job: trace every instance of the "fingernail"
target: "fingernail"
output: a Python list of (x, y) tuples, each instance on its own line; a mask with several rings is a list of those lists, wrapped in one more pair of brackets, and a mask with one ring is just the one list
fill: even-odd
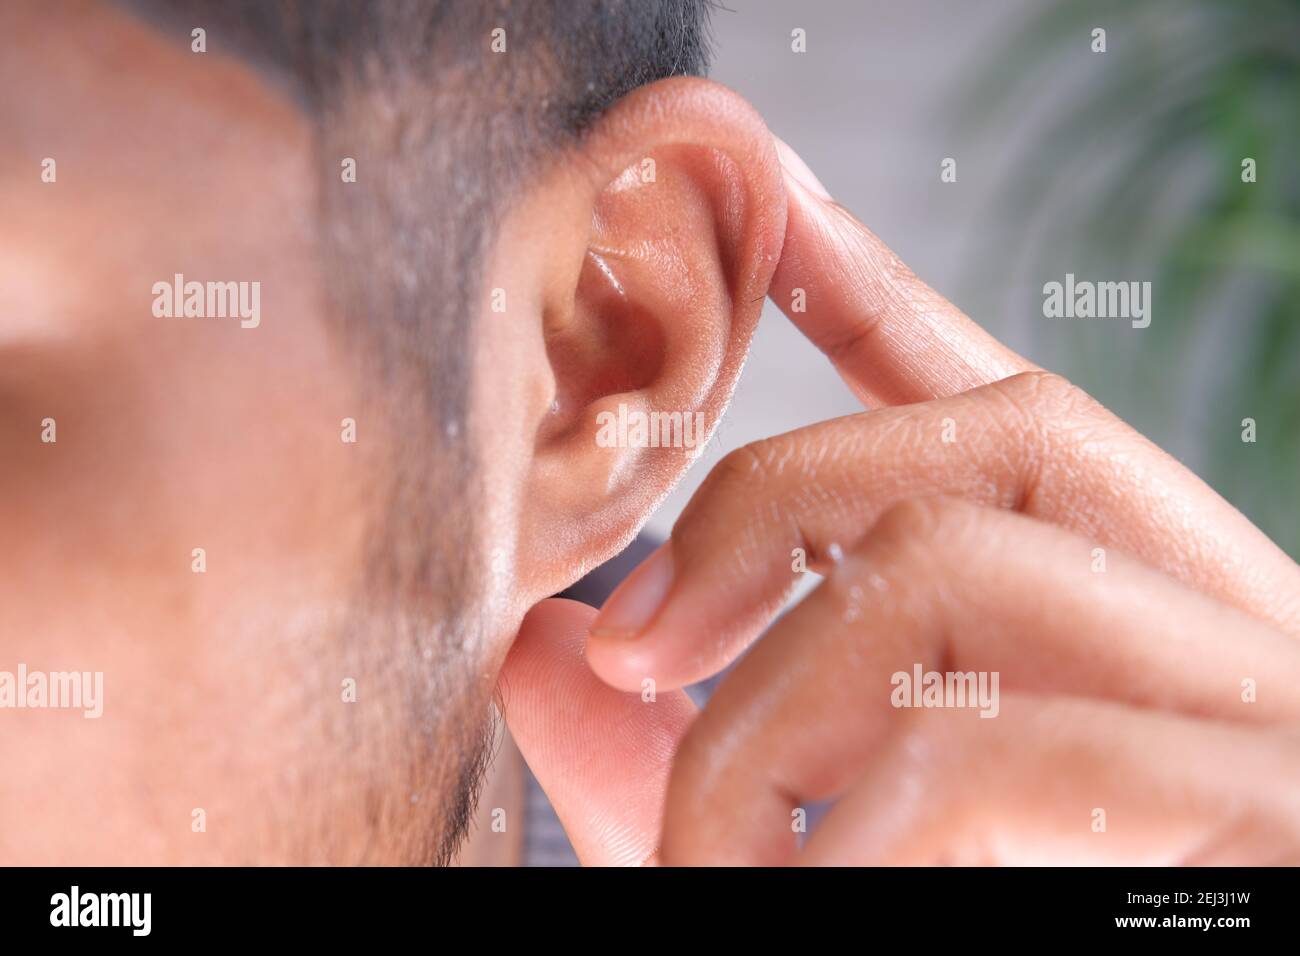
[(590, 629), (591, 634), (631, 638), (643, 631), (654, 617), (671, 587), (674, 574), (671, 541), (664, 543), (619, 586), (605, 603)]
[(777, 153), (782, 165), (788, 174), (807, 189), (822, 198), (828, 200), (832, 197), (805, 162), (783, 141), (778, 137), (773, 136)]

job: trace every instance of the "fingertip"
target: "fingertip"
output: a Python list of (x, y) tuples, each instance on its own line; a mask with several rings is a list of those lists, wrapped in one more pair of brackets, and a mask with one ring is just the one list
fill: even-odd
[(804, 160), (786, 143), (780, 138), (774, 135), (773, 137), (778, 157), (787, 177), (821, 199), (830, 200), (832, 196)]
[(650, 637), (632, 637), (593, 633), (588, 636), (585, 650), (587, 663), (592, 672), (604, 683), (615, 689), (626, 692), (643, 692), (647, 680), (653, 681), (656, 689), (673, 690), (678, 686), (664, 679), (653, 641)]
[(661, 545), (628, 576), (605, 602), (591, 628), (592, 635), (619, 641), (631, 640), (648, 628), (660, 610), (674, 582), (675, 570), (671, 540)]

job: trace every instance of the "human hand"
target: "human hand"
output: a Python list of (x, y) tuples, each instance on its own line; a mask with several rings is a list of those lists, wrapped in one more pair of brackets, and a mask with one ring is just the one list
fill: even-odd
[[(1279, 862), (1298, 853), (1300, 750), (1293, 730), (1300, 707), (1300, 569), (1205, 484), (1077, 389), (1007, 350), (909, 272), (881, 242), (824, 194), (787, 152), (789, 211), (785, 249), (770, 295), (785, 307), (801, 288), (809, 310), (788, 313), (872, 410), (745, 446), (719, 463), (678, 521), (671, 540), (620, 588), (593, 625), (588, 609), (549, 602), (530, 614), (507, 666), (511, 726), (586, 862), (641, 862), (656, 850), (670, 863), (1062, 862)], [(892, 674), (922, 671), (999, 674), (998, 719), (979, 719), (977, 710), (895, 708)], [(829, 579), (775, 626), (726, 680), (700, 717), (677, 688), (715, 673), (736, 658), (786, 602), (799, 552)], [(804, 802), (839, 801), (800, 852), (790, 817)], [(1095, 831), (1097, 809), (1109, 820), (1104, 836)], [(645, 680), (653, 680), (655, 702), (642, 701)]]

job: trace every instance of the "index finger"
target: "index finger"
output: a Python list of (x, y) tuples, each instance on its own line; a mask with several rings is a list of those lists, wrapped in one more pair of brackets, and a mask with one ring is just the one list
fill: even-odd
[(909, 404), (952, 395), (1038, 367), (997, 341), (941, 295), (925, 284), (876, 236), (829, 196), (799, 157), (779, 139), (775, 143), (785, 171), (788, 201), (786, 235), (781, 259), (768, 294), (803, 333), (829, 357), (858, 397), (868, 406)]

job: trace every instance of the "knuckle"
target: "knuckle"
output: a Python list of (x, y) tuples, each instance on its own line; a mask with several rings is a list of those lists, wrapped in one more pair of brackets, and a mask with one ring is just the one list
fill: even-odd
[(767, 438), (747, 444), (730, 452), (721, 459), (702, 484), (700, 495), (708, 494), (731, 494), (740, 491), (752, 491), (768, 486), (779, 472), (782, 456), (777, 446), (779, 438)]
[(984, 509), (961, 499), (943, 496), (907, 499), (893, 504), (883, 513), (868, 536), (868, 541), (873, 542), (877, 551), (882, 550), (902, 557), (930, 559), (936, 554), (951, 550), (954, 540), (960, 541), (964, 532), (979, 522)]
[(930, 497), (904, 500), (889, 507), (832, 576), (832, 595), (850, 611), (869, 593), (881, 613), (929, 616), (949, 593), (947, 569), (960, 569), (980, 557), (988, 532), (987, 522), (994, 520), (999, 513), (953, 497)]
[(883, 512), (869, 532), (855, 544), (843, 563), (836, 566), (830, 576), (828, 593), (841, 615), (856, 605), (862, 597), (864, 582), (881, 595), (891, 595), (891, 603), (898, 601), (914, 590), (917, 578), (915, 570), (930, 550), (942, 518), (939, 505), (931, 499), (909, 499), (892, 505)]
[(909, 542), (927, 539), (935, 534), (943, 520), (947, 506), (946, 499), (935, 497), (906, 499), (893, 504), (882, 513), (873, 534), (890, 542)]
[(1114, 437), (1116, 420), (1091, 396), (1062, 376), (1045, 370), (1022, 373), (992, 384), (988, 394), (999, 398), (1010, 414), (994, 415), (1009, 447), (1017, 448), (1019, 481), (1015, 510), (1031, 511), (1042, 487), (1049, 483), (1053, 473), (1088, 455), (1088, 446), (1100, 442), (1105, 443)]
[(730, 529), (729, 540), (733, 540), (737, 522), (747, 527), (754, 521), (754, 514), (749, 504), (763, 493), (769, 481), (768, 473), (761, 457), (748, 445), (726, 454), (704, 479), (674, 524), (672, 538), (675, 542), (675, 553), (685, 555), (711, 552), (710, 546), (718, 538), (719, 528)]
[(1049, 371), (1035, 370), (1020, 373), (995, 383), (994, 387), (999, 389), (1026, 412), (1038, 415), (1058, 413), (1071, 414), (1094, 404), (1090, 396), (1080, 388), (1061, 375)]
[(746, 444), (726, 454), (711, 470), (673, 525), (674, 554), (697, 567), (707, 563), (725, 569), (721, 574), (764, 574), (780, 566), (773, 555), (796, 544), (806, 548), (808, 560), (818, 560), (817, 543), (805, 539), (805, 529), (800, 517), (819, 485), (816, 464), (808, 451), (817, 447), (815, 436), (790, 432)]
[(994, 384), (990, 387), (1009, 404), (1015, 413), (1014, 420), (1022, 431), (1043, 439), (1049, 447), (1059, 445), (1062, 440), (1077, 433), (1086, 426), (1094, 425), (1107, 417), (1102, 406), (1085, 391), (1059, 374), (1045, 371), (1023, 372)]
[(787, 436), (775, 436), (747, 444), (728, 453), (714, 466), (679, 517), (674, 527), (673, 536), (683, 540), (709, 534), (723, 515), (730, 516), (729, 521), (741, 520), (747, 526), (765, 520), (768, 511), (760, 504), (777, 493), (782, 474), (793, 454)]

